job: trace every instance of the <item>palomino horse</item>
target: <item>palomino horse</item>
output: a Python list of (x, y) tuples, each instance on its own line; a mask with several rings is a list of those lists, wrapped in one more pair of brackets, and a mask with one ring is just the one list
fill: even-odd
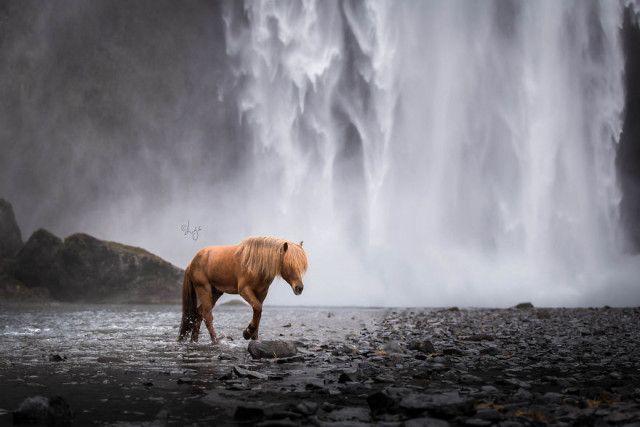
[(197, 341), (201, 323), (203, 318), (213, 343), (217, 342), (213, 322), (212, 310), (222, 293), (239, 294), (250, 304), (253, 310), (253, 319), (243, 333), (245, 339), (257, 339), (262, 310), (262, 304), (275, 277), (280, 276), (289, 284), (296, 295), (301, 295), (304, 286), (301, 278), (307, 268), (307, 260), (301, 241), (299, 245), (284, 239), (269, 237), (249, 237), (236, 246), (212, 246), (201, 249), (195, 256), (185, 271), (183, 286), (183, 308), (179, 339), (183, 341), (190, 332), (192, 341)]

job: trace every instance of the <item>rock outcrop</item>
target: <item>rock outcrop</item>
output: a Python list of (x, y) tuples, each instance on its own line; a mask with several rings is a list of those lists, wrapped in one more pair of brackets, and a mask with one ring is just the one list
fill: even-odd
[(14, 276), (27, 286), (47, 288), (52, 297), (58, 300), (76, 302), (99, 302), (120, 303), (135, 302), (148, 303), (177, 302), (181, 294), (180, 287), (184, 272), (180, 269), (143, 249), (113, 242), (103, 241), (85, 234), (74, 234), (62, 241), (45, 230), (40, 230), (35, 232), (15, 258)]
[(16, 222), (14, 212), (11, 204), (0, 197), (0, 262), (4, 259), (14, 256), (19, 251), (23, 244), (20, 230)]
[(2, 241), (3, 247), (10, 248), (3, 252), (9, 255), (0, 260), (0, 299), (53, 299), (70, 302), (103, 303), (175, 303), (181, 300), (181, 287), (184, 271), (141, 248), (100, 240), (86, 234), (74, 234), (63, 240), (43, 228), (35, 231), (25, 244), (22, 243), (10, 204), (0, 199), (0, 232), (15, 237), (11, 246)]

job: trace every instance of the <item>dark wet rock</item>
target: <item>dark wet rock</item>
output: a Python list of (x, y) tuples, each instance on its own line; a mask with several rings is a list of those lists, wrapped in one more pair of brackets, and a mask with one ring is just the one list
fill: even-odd
[(0, 262), (6, 258), (10, 258), (17, 254), (17, 253), (23, 245), (21, 233), (16, 221), (12, 205), (4, 199), (0, 198)]
[(357, 354), (357, 349), (351, 346), (344, 344), (333, 349), (331, 353), (334, 356), (352, 355)]
[(435, 418), (425, 417), (415, 418), (405, 421), (403, 425), (405, 427), (447, 427), (451, 425), (445, 420)]
[(302, 355), (297, 355), (295, 356), (278, 358), (274, 360), (276, 364), (283, 364), (292, 363), (303, 362), (306, 358)]
[(326, 385), (324, 380), (320, 379), (308, 379), (305, 385), (305, 390), (324, 390), (326, 389)]
[(475, 334), (466, 338), (466, 340), (471, 341), (494, 341), (495, 339), (496, 338), (492, 335), (488, 334)]
[(358, 369), (351, 371), (346, 371), (348, 370), (343, 371), (339, 377), (338, 382), (342, 384), (344, 383), (351, 382), (358, 382), (363, 380), (364, 375), (362, 371)]
[(375, 416), (385, 414), (398, 412), (399, 408), (399, 404), (403, 396), (407, 394), (406, 389), (386, 388), (367, 397), (367, 402), (371, 411)]
[(492, 355), (494, 356), (500, 354), (501, 352), (499, 348), (494, 346), (489, 346), (491, 347), (486, 347), (481, 349), (480, 352), (481, 355)]
[(242, 378), (260, 379), (264, 380), (268, 379), (268, 375), (255, 371), (250, 370), (235, 366), (233, 369), (235, 374), (239, 377)]
[(354, 422), (358, 422), (369, 423), (371, 420), (371, 414), (369, 410), (365, 408), (357, 407), (343, 407), (345, 408), (336, 409), (321, 417), (323, 419), (330, 422), (347, 423), (352, 426)]
[(374, 382), (379, 383), (395, 383), (397, 380), (396, 376), (391, 373), (382, 373), (384, 374), (377, 375), (373, 377)]
[(72, 412), (67, 402), (61, 396), (55, 396), (49, 399), (41, 396), (33, 396), (24, 400), (13, 414), (13, 421), (14, 425), (22, 425), (27, 424), (32, 425), (63, 426), (67, 426), (71, 425), (72, 419)]
[(14, 277), (29, 287), (43, 287), (48, 290), (53, 298), (63, 301), (80, 302), (108, 302), (113, 303), (134, 302), (147, 303), (178, 302), (184, 271), (140, 248), (100, 240), (85, 234), (75, 234), (68, 237), (63, 241), (46, 230), (40, 229), (33, 234), (15, 257), (15, 262), (12, 268)]
[(534, 305), (530, 302), (521, 302), (523, 303), (519, 303), (514, 307), (517, 309), (530, 309), (534, 308)]
[(315, 414), (318, 409), (318, 405), (316, 402), (310, 401), (304, 401), (300, 403), (299, 403), (295, 406), (295, 410), (304, 416), (309, 416)]
[(431, 415), (436, 417), (449, 419), (458, 416), (465, 416), (472, 415), (475, 411), (474, 406), (475, 402), (472, 398), (461, 396), (456, 392), (448, 392), (439, 394), (428, 394), (428, 395), (413, 393), (404, 397), (399, 404), (401, 409), (412, 415), (418, 415), (426, 411)]
[(61, 356), (58, 354), (50, 354), (48, 360), (51, 362), (61, 362), (67, 360), (67, 357), (65, 356)]
[(296, 345), (290, 342), (279, 340), (265, 340), (263, 341), (251, 341), (248, 346), (248, 351), (254, 359), (258, 359), (267, 358), (271, 359), (280, 358), (286, 358), (295, 356), (297, 352)]
[(533, 397), (532, 393), (526, 389), (524, 388), (519, 388), (512, 396), (512, 400), (517, 402), (524, 401), (529, 401), (534, 398)]
[(380, 373), (381, 369), (379, 366), (369, 361), (364, 361), (359, 363), (358, 364), (358, 369), (362, 372), (364, 376), (368, 377), (372, 377)]
[(500, 421), (503, 417), (499, 411), (493, 408), (489, 407), (479, 408), (474, 415), (475, 418), (485, 420), (491, 422), (496, 422)]
[(442, 353), (445, 355), (454, 356), (464, 356), (465, 354), (465, 352), (457, 348), (452, 347), (448, 347), (448, 348), (443, 349)]
[(393, 354), (404, 353), (405, 351), (398, 341), (394, 340), (386, 342), (385, 342), (382, 347), (383, 351), (389, 354)]
[(264, 409), (258, 407), (242, 406), (238, 406), (234, 413), (234, 419), (239, 422), (254, 422), (259, 421), (263, 419), (265, 415)]
[(433, 343), (429, 340), (422, 340), (420, 341), (413, 341), (409, 344), (408, 349), (411, 350), (418, 351), (427, 354), (431, 354), (436, 353), (435, 347), (434, 347)]
[(464, 425), (469, 426), (478, 426), (480, 427), (491, 426), (493, 422), (479, 418), (469, 418), (465, 420)]

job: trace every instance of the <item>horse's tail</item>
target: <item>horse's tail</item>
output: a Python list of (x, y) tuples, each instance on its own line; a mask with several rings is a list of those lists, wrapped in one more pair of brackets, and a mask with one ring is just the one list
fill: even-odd
[(184, 340), (194, 327), (197, 317), (197, 300), (194, 286), (191, 279), (187, 268), (184, 275), (182, 298), (182, 317), (179, 336), (178, 340), (180, 341)]

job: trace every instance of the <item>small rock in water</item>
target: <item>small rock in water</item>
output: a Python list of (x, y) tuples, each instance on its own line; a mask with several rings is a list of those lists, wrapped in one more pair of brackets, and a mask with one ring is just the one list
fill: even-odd
[(252, 422), (260, 420), (265, 417), (264, 410), (261, 408), (242, 406), (238, 406), (234, 414), (234, 420), (241, 422)]
[(239, 377), (243, 378), (264, 379), (268, 379), (268, 375), (258, 372), (242, 368), (236, 366), (235, 368), (234, 366), (234, 371)]
[(416, 350), (422, 352), (422, 353), (431, 354), (436, 353), (435, 348), (431, 341), (427, 340), (422, 340), (424, 341), (415, 341), (411, 343), (410, 342), (409, 349), (412, 350)]
[(319, 405), (315, 402), (311, 401), (303, 401), (295, 406), (295, 411), (305, 416), (309, 416), (314, 414), (317, 410)]
[(398, 341), (394, 340), (393, 341), (389, 341), (383, 344), (383, 351), (390, 354), (397, 353), (404, 353), (404, 350)]
[(285, 358), (294, 356), (297, 352), (296, 346), (292, 343), (280, 340), (275, 340), (271, 341), (251, 341), (248, 346), (248, 351), (254, 359), (269, 358)]
[(40, 396), (34, 396), (26, 399), (22, 402), (17, 410), (13, 414), (13, 422), (15, 425), (24, 424), (50, 425), (61, 426), (67, 426), (71, 425), (71, 420), (72, 416), (70, 408), (67, 402), (61, 396), (55, 396), (50, 399)]
[(49, 361), (52, 362), (60, 362), (65, 360), (68, 358), (65, 356), (63, 357), (58, 354), (50, 354), (49, 357)]
[(407, 393), (405, 389), (388, 388), (377, 392), (367, 397), (367, 402), (369, 405), (371, 412), (375, 415), (379, 415), (389, 413), (395, 413), (398, 411), (400, 400), (401, 402), (403, 396)]
[(453, 356), (464, 356), (465, 354), (463, 351), (453, 347), (448, 347), (450, 348), (446, 348), (443, 350), (443, 354)]
[(363, 374), (361, 370), (358, 369), (354, 371), (346, 371), (346, 370), (342, 372), (338, 380), (339, 383), (343, 384), (349, 382), (358, 382), (362, 381), (363, 377)]
[(357, 353), (356, 349), (348, 345), (345, 344), (335, 348), (331, 353), (333, 356), (352, 355)]

